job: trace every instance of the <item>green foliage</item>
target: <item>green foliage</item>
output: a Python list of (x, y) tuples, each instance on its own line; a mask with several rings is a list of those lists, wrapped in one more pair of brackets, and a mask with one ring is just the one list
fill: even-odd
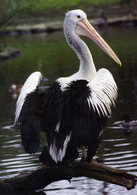
[(39, 0), (39, 2), (34, 5), (33, 10), (37, 10), (52, 9), (60, 9), (64, 8), (69, 9), (69, 8), (79, 6), (80, 4), (84, 5), (85, 4), (87, 5), (88, 4), (92, 6), (93, 5), (97, 5), (102, 4), (102, 5), (115, 3), (119, 3), (121, 1), (119, 0), (66, 0), (68, 1), (62, 0)]
[(24, 14), (27, 15), (29, 14), (38, 15), (42, 12), (46, 14), (46, 12), (49, 13), (49, 12), (54, 13), (54, 11), (58, 10), (65, 9), (65, 11), (73, 8), (89, 7), (101, 5), (109, 5), (121, 3), (121, 4), (125, 3), (136, 2), (137, 0), (65, 0), (67, 1), (63, 0), (0, 0), (0, 30), (4, 29), (6, 26), (8, 24), (14, 20), (12, 19), (18, 18), (16, 17)]
[(16, 17), (20, 14), (24, 14), (30, 12), (34, 4), (35, 0), (20, 0), (22, 1), (16, 0), (0, 0), (0, 29), (3, 30), (6, 26), (8, 24)]

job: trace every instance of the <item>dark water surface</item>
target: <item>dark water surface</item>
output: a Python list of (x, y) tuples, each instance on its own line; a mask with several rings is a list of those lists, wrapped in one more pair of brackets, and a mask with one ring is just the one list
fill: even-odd
[[(16, 47), (22, 52), (21, 56), (5, 62), (0, 62), (0, 179), (3, 179), (15, 176), (24, 171), (37, 169), (41, 165), (38, 159), (42, 146), (36, 155), (29, 155), (25, 153), (21, 145), (20, 132), (16, 129), (13, 128), (15, 106), (16, 100), (12, 98), (8, 91), (11, 83), (22, 84), (30, 73), (37, 70), (41, 71), (45, 77), (49, 78), (49, 84), (57, 78), (61, 76), (68, 76), (77, 71), (79, 62), (75, 54), (68, 46), (62, 32), (58, 32), (51, 34), (46, 34), (2, 37), (0, 40), (0, 44), (4, 47)], [(113, 114), (109, 120), (108, 127), (104, 133), (103, 138), (97, 153), (96, 156), (103, 160), (104, 164), (123, 169), (126, 169), (137, 175), (137, 130), (133, 130), (130, 135), (124, 134), (120, 125), (119, 124), (124, 114), (129, 114), (132, 118), (137, 119), (137, 31), (136, 27), (110, 27), (107, 29), (99, 31), (114, 50), (122, 61), (123, 66), (121, 68), (105, 54), (91, 41), (84, 39), (87, 43), (92, 53), (97, 69), (104, 67), (109, 69), (113, 74), (119, 89), (119, 97), (116, 108), (113, 112)], [(135, 189), (128, 191), (123, 187), (83, 177), (78, 178), (73, 178), (71, 183), (64, 181), (54, 183), (46, 187), (45, 193), (48, 195), (53, 195), (57, 194), (64, 195), (82, 195), (87, 194), (92, 195), (114, 195), (121, 194), (128, 195), (132, 194), (133, 195), (137, 194), (137, 186)]]

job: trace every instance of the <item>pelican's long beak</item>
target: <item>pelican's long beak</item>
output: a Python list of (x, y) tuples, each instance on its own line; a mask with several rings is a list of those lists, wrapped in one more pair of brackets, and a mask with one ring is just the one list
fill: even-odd
[(76, 32), (79, 35), (87, 36), (88, 37), (94, 41), (103, 51), (107, 54), (117, 63), (121, 66), (122, 65), (121, 62), (117, 56), (114, 52), (101, 36), (99, 34), (95, 29), (89, 22), (87, 19), (84, 19), (82, 20), (77, 23)]

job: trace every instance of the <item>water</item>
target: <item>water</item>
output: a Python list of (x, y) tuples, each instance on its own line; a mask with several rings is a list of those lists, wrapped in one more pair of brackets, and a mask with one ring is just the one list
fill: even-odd
[[(49, 78), (49, 85), (57, 78), (61, 76), (67, 76), (77, 71), (79, 62), (73, 51), (68, 46), (62, 32), (59, 32), (51, 34), (27, 35), (21, 36), (8, 36), (0, 39), (1, 46), (6, 47), (16, 47), (22, 52), (21, 56), (5, 62), (0, 62), (0, 152), (0, 179), (4, 179), (12, 177), (22, 172), (27, 171), (34, 170), (41, 166), (38, 158), (43, 145), (35, 155), (29, 155), (25, 153), (21, 145), (20, 133), (18, 129), (13, 128), (15, 107), (16, 99), (13, 99), (9, 93), (9, 87), (11, 83), (22, 84), (31, 72), (38, 70), (42, 72), (45, 77)], [(105, 131), (96, 156), (102, 159), (104, 164), (114, 167), (128, 170), (137, 176), (137, 130), (133, 130), (129, 135), (124, 134), (120, 125), (120, 122), (124, 114), (128, 114), (132, 118), (137, 119), (137, 44), (136, 27), (110, 27), (107, 29), (100, 29), (100, 32), (106, 41), (110, 44), (121, 60), (123, 65), (121, 68), (105, 54), (91, 41), (84, 39), (87, 43), (92, 53), (97, 69), (104, 67), (109, 69), (112, 73), (118, 85), (119, 91), (119, 97), (116, 108), (113, 112), (113, 114), (109, 120), (108, 126)], [(71, 182), (65, 181), (61, 181), (53, 183), (46, 187), (44, 193), (48, 195), (58, 194), (63, 195), (70, 195), (74, 194), (85, 195), (83, 194), (96, 195), (116, 195), (120, 193), (126, 195), (137, 194), (137, 188), (128, 191), (123, 187), (96, 180), (83, 177), (78, 178), (73, 178)]]

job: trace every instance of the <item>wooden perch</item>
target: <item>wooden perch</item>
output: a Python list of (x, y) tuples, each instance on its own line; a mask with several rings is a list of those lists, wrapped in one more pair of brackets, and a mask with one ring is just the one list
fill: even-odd
[(137, 176), (128, 173), (128, 171), (116, 169), (116, 168), (109, 167), (102, 164), (101, 164), (95, 160), (91, 160), (93, 161), (89, 164), (85, 162), (75, 162), (72, 167), (63, 167), (55, 169), (43, 168), (37, 170), (31, 173), (26, 173), (9, 179), (3, 180), (5, 181), (0, 182), (0, 194), (3, 192), (7, 191), (11, 192), (33, 191), (35, 190), (42, 189), (49, 184), (53, 182), (65, 179), (71, 181), (69, 180), (73, 177), (77, 177), (84, 176), (95, 179), (115, 184), (126, 187), (129, 190), (134, 188), (136, 184), (137, 178)]

